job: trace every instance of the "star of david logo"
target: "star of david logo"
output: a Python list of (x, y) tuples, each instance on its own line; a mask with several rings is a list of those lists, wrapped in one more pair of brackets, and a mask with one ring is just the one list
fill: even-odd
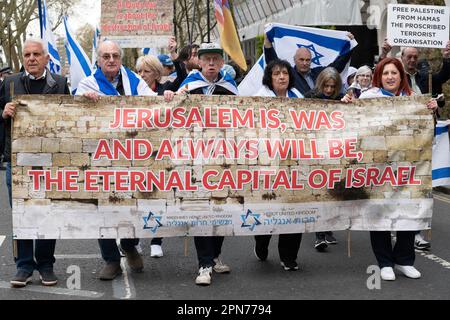
[(143, 228), (144, 229), (150, 229), (152, 233), (155, 233), (159, 227), (163, 226), (161, 222), (160, 223), (161, 216), (156, 216), (154, 213), (150, 211), (147, 217), (143, 217), (144, 222), (145, 224)]
[(316, 50), (313, 44), (309, 45), (307, 45), (297, 44), (298, 48), (304, 47), (305, 48), (309, 49), (314, 55), (311, 60), (314, 64), (319, 65), (321, 65), (320, 60), (320, 58), (324, 57), (323, 55), (316, 51)]
[(243, 222), (241, 226), (243, 228), (249, 228), (250, 231), (253, 231), (256, 226), (261, 224), (261, 223), (258, 219), (260, 216), (260, 214), (253, 213), (251, 210), (248, 210), (246, 215), (241, 215), (241, 218)]

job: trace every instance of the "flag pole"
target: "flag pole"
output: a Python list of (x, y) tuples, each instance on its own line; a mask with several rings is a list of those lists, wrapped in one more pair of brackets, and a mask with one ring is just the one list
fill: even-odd
[(40, 36), (42, 40), (43, 37), (43, 27), (42, 10), (42, 0), (38, 0), (38, 9), (39, 15), (40, 31)]
[(174, 35), (176, 39), (177, 37), (177, 31), (176, 14), (176, 1), (173, 1), (173, 17), (174, 31)]
[(190, 39), (190, 43), (191, 45), (193, 41), (193, 37), (195, 22), (195, 17), (197, 1), (195, 0), (193, 2), (193, 11), (192, 24), (190, 32), (191, 32)]
[(207, 30), (208, 28), (207, 37), (208, 43), (212, 42), (211, 41), (210, 36), (210, 28), (211, 30), (210, 25), (211, 25), (210, 18), (210, 1), (207, 0), (206, 3), (207, 1)]
[(184, 0), (185, 7), (186, 9), (185, 11), (186, 21), (188, 37), (188, 44), (192, 44), (190, 36), (191, 36), (190, 30), (189, 19), (187, 4), (186, 0)]

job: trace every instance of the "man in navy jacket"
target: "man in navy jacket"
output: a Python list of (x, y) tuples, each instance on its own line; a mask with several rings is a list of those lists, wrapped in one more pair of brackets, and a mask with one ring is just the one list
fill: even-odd
[[(295, 78), (295, 88), (298, 90), (304, 95), (314, 88), (316, 80), (321, 71), (327, 67), (334, 67), (338, 72), (342, 72), (349, 61), (351, 57), (352, 51), (349, 52), (336, 58), (336, 60), (327, 66), (322, 66), (311, 68), (311, 51), (308, 49), (303, 47), (296, 50), (294, 58), (295, 66), (294, 70)], [(264, 51), (266, 62), (267, 64), (278, 58), (276, 53), (270, 42), (265, 34), (264, 47)], [(350, 39), (354, 39), (354, 37), (351, 33), (347, 33)]]

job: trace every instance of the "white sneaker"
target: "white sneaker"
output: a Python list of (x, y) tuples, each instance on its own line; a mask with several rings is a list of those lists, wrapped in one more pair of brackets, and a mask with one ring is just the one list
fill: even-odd
[(385, 267), (381, 268), (381, 279), (387, 281), (393, 281), (396, 279), (394, 271), (392, 267)]
[(142, 255), (143, 251), (143, 250), (140, 243), (138, 243), (135, 247), (138, 253)]
[(215, 264), (213, 268), (214, 271), (218, 273), (229, 273), (231, 270), (231, 268), (227, 265), (222, 262), (219, 258), (217, 258), (213, 260)]
[(199, 274), (196, 278), (195, 283), (198, 285), (210, 285), (211, 281), (212, 267), (201, 267), (199, 270)]
[(163, 257), (163, 253), (162, 248), (160, 245), (151, 245), (151, 255), (149, 256), (156, 258)]
[(417, 279), (421, 277), (421, 273), (414, 267), (413, 266), (409, 266), (395, 265), (395, 268), (405, 275), (406, 277), (414, 279)]

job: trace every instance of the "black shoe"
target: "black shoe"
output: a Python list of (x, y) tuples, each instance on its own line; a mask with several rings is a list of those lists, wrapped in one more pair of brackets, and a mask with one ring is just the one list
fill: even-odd
[(19, 288), (20, 287), (24, 287), (29, 283), (32, 281), (32, 273), (29, 273), (22, 270), (18, 270), (16, 274), (12, 280), (11, 279), (10, 283), (12, 286), (13, 287)]
[(328, 246), (325, 239), (323, 238), (317, 238), (314, 246), (317, 251), (322, 252), (328, 247)]
[(260, 245), (257, 244), (259, 243), (256, 243), (254, 249), (254, 253), (257, 259), (261, 261), (265, 261), (267, 259), (268, 255), (268, 248)]
[(325, 234), (325, 240), (328, 245), (330, 244), (334, 244), (333, 245), (338, 243), (336, 239), (333, 235), (332, 232), (328, 232), (326, 233)]
[(44, 286), (53, 286), (57, 284), (57, 278), (52, 269), (47, 269), (39, 271), (41, 281)]
[(430, 242), (426, 241), (420, 234), (416, 234), (415, 237), (414, 247), (416, 250), (425, 251), (429, 251), (431, 247), (431, 246)]
[(297, 265), (296, 261), (287, 261), (285, 262), (281, 261), (281, 265), (284, 269), (286, 271), (295, 271), (299, 269), (298, 264)]

